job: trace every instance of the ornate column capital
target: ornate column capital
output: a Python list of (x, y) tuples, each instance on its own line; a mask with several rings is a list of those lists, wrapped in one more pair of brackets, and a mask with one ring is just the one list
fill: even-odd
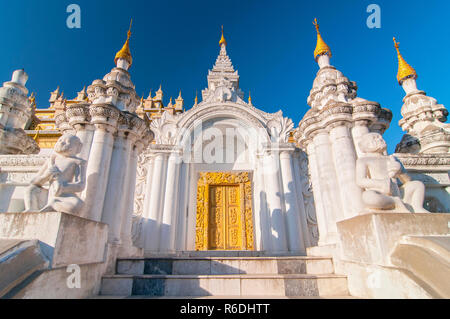
[(78, 103), (76, 104), (72, 104), (67, 106), (65, 112), (66, 118), (71, 126), (74, 126), (78, 124), (86, 124), (90, 123), (91, 119), (91, 116), (89, 110), (90, 104), (86, 103)]
[(295, 151), (295, 147), (296, 146), (291, 143), (264, 143), (263, 145), (262, 154), (267, 155), (283, 153), (289, 153), (289, 154)]
[(91, 123), (95, 124), (99, 124), (106, 125), (116, 128), (119, 120), (120, 112), (117, 108), (110, 104), (91, 104), (89, 108), (89, 113), (91, 117)]

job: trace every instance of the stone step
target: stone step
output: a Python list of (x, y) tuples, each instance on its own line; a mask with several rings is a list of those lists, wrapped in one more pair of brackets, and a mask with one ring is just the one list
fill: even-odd
[(331, 258), (323, 257), (300, 257), (295, 257), (198, 257), (184, 258), (180, 257), (145, 259), (119, 259), (117, 262), (116, 274), (134, 275), (151, 274), (160, 275), (220, 275), (243, 274), (329, 274), (334, 273), (334, 266)]
[(254, 296), (235, 296), (229, 295), (207, 296), (148, 296), (144, 295), (128, 296), (99, 295), (88, 298), (90, 299), (163, 299), (186, 300), (193, 299), (212, 300), (219, 299), (223, 300), (254, 299), (258, 300), (259, 299), (269, 300), (272, 299), (362, 299), (360, 298), (348, 295), (338, 296), (269, 296), (262, 295)]
[(282, 256), (295, 256), (291, 253), (280, 253), (275, 255), (262, 251), (235, 250), (223, 251), (218, 250), (214, 251), (208, 250), (210, 251), (182, 251), (171, 253), (158, 253), (146, 251), (144, 253), (144, 258), (160, 258), (183, 257), (244, 257), (259, 257)]
[(286, 274), (287, 275), (260, 274), (258, 275), (142, 275), (138, 276), (126, 275), (103, 276), (100, 295), (121, 296), (132, 296), (136, 295), (155, 296), (217, 296), (222, 295), (245, 296), (348, 296), (347, 277), (333, 274), (324, 275)]

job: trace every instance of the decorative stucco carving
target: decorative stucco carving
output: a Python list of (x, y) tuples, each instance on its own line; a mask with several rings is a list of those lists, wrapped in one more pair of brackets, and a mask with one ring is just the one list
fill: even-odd
[(289, 137), (294, 125), (291, 119), (283, 117), (282, 112), (280, 111), (276, 113), (276, 116), (271, 119), (267, 122), (267, 128), (270, 134), (272, 142), (285, 143), (289, 143)]
[(173, 115), (168, 112), (164, 112), (162, 116), (152, 121), (150, 125), (151, 130), (155, 133), (155, 142), (158, 144), (162, 144), (173, 145), (176, 143), (178, 135), (178, 127), (177, 123), (179, 119), (183, 115)]
[(314, 199), (314, 195), (312, 189), (312, 185), (311, 180), (309, 174), (309, 167), (307, 155), (303, 152), (300, 153), (300, 179), (301, 189), (304, 201), (303, 206), (304, 204), (309, 233), (309, 241), (312, 247), (318, 244), (319, 237), (319, 233), (317, 220)]
[(139, 247), (141, 246), (140, 241), (141, 240), (142, 226), (144, 221), (143, 217), (144, 201), (145, 198), (146, 180), (148, 172), (145, 153), (141, 153), (138, 157), (137, 168), (136, 184), (134, 202), (134, 206), (132, 224), (132, 240), (135, 245)]

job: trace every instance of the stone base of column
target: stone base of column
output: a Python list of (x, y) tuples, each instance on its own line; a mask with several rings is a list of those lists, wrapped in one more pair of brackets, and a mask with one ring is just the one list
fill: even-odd
[(143, 258), (144, 256), (144, 249), (134, 246), (131, 244), (123, 244), (118, 247), (117, 259), (118, 258)]
[(339, 242), (339, 236), (337, 232), (329, 232), (324, 236), (320, 236), (319, 243), (318, 241), (318, 246), (325, 246), (332, 245), (338, 242)]
[(326, 256), (331, 257), (335, 255), (338, 250), (338, 244), (324, 244), (326, 245), (321, 245), (307, 248), (307, 256), (316, 257), (322, 257)]

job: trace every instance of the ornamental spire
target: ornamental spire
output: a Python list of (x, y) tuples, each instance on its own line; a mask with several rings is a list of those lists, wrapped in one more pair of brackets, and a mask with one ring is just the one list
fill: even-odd
[(129, 42), (131, 36), (132, 18), (130, 24), (130, 26), (127, 35), (127, 39), (121, 50), (117, 52), (114, 62), (117, 64), (117, 62), (119, 59), (123, 59), (127, 61), (131, 67), (132, 63), (132, 56), (130, 51)]
[(219, 43), (220, 46), (225, 45), (226, 47), (227, 43), (224, 37), (224, 33), (223, 24), (222, 26), (222, 35), (220, 40)]
[(398, 68), (397, 79), (400, 85), (402, 85), (405, 80), (411, 78), (416, 79), (419, 77), (418, 76), (414, 68), (409, 65), (404, 59), (401, 54), (399, 50), (399, 45), (400, 43), (396, 41), (396, 40), (395, 36), (393, 39), (395, 47), (397, 51), (398, 61)]
[(315, 26), (317, 33), (317, 42), (316, 47), (314, 53), (314, 57), (317, 62), (319, 56), (323, 55), (327, 55), (330, 57), (332, 57), (331, 49), (329, 47), (325, 42), (322, 37), (319, 29), (319, 25), (317, 22), (317, 18), (315, 18), (313, 22), (314, 27)]

